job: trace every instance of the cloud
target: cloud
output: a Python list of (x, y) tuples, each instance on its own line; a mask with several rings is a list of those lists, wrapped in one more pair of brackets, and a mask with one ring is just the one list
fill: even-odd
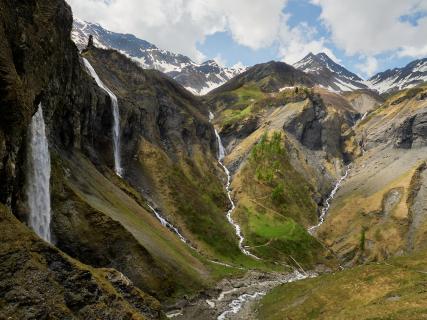
[(223, 67), (227, 65), (227, 60), (223, 58), (221, 54), (217, 54), (213, 59), (218, 65)]
[(427, 15), (426, 17), (427, 0), (398, 0), (394, 1), (386, 0), (360, 0), (356, 1), (348, 0), (312, 0), (312, 3), (321, 7), (320, 19), (330, 31), (332, 40), (335, 45), (345, 50), (346, 54), (351, 55), (361, 54), (368, 56), (374, 56), (386, 52), (397, 51), (399, 55), (412, 57), (425, 55), (427, 51), (425, 40), (427, 32)]
[(369, 56), (367, 57), (365, 57), (365, 61), (364, 62), (357, 65), (356, 66), (363, 74), (369, 77), (373, 75), (378, 69), (379, 66), (378, 61), (375, 57)]
[(292, 28), (289, 28), (287, 23), (283, 23), (282, 26), (279, 39), (279, 54), (282, 60), (288, 64), (292, 64), (300, 60), (311, 52), (315, 54), (318, 53), (323, 52), (337, 62), (341, 62), (327, 46), (327, 40), (323, 37), (318, 37), (317, 30), (306, 23), (302, 23)]
[(282, 11), (288, 0), (235, 0), (231, 1), (225, 0), (121, 0), (112, 0), (107, 2), (103, 0), (67, 0), (71, 6), (75, 15), (81, 19), (99, 23), (106, 28), (117, 32), (132, 33), (139, 37), (155, 44), (161, 48), (185, 54), (198, 61), (205, 58), (197, 48), (197, 43), (203, 43), (206, 37), (220, 31), (228, 32), (236, 43), (255, 49), (270, 46), (277, 38), (280, 30), (283, 15)]

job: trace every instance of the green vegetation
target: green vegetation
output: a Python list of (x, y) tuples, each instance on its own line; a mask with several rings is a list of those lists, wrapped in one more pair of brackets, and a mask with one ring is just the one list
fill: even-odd
[(250, 83), (240, 87), (234, 91), (222, 93), (216, 96), (210, 101), (211, 109), (218, 109), (223, 110), (218, 120), (224, 127), (230, 126), (250, 117), (254, 117), (264, 112), (270, 108), (277, 107), (292, 102), (301, 101), (313, 94), (312, 89), (304, 88), (306, 87), (288, 89), (283, 91), (270, 94), (263, 92), (260, 88), (259, 84)]
[(291, 217), (296, 221), (304, 225), (315, 222), (314, 218), (316, 210), (316, 205), (311, 197), (312, 192), (312, 188), (298, 172), (294, 169), (290, 163), (284, 147), (283, 135), (279, 132), (273, 132), (270, 138), (267, 133), (263, 135), (259, 142), (253, 149), (250, 156), (249, 161), (251, 168), (255, 171), (258, 182), (271, 189), (271, 193), (270, 197), (274, 205), (280, 213), (287, 217)]
[(272, 132), (271, 134), (265, 133), (251, 151), (248, 162), (239, 174), (241, 181), (242, 194), (239, 199), (236, 215), (241, 223), (248, 244), (254, 253), (266, 259), (282, 260), (292, 264), (294, 260), (306, 265), (310, 265), (321, 258), (325, 253), (323, 248), (317, 240), (307, 233), (306, 227), (315, 223), (317, 208), (311, 197), (312, 188), (298, 172), (294, 169), (289, 161), (285, 147), (283, 135), (279, 132)]
[(370, 264), (339, 272), (280, 286), (273, 290), (262, 299), (258, 305), (258, 319), (271, 320), (294, 319), (292, 320), (321, 319), (351, 320), (356, 319), (423, 319), (427, 311), (427, 292), (425, 288), (427, 281), (427, 276), (425, 272), (427, 265), (427, 258), (424, 253), (420, 255), (396, 258), (382, 264)]

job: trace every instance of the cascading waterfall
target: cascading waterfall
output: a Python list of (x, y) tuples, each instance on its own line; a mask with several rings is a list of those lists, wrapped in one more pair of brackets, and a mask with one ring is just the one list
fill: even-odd
[[(245, 239), (242, 234), (240, 226), (233, 220), (232, 215), (235, 208), (235, 204), (232, 198), (231, 193), (230, 187), (231, 183), (231, 178), (230, 173), (228, 169), (223, 162), (225, 155), (225, 150), (220, 136), (216, 129), (214, 129), (218, 144), (218, 161), (221, 166), (226, 174), (227, 178), (226, 187), (227, 196), (228, 196), (231, 207), (228, 211), (226, 215), (227, 219), (231, 225), (235, 228), (235, 232), (239, 239), (239, 248), (245, 255), (250, 256), (254, 258), (259, 260), (259, 258), (251, 253), (245, 248), (243, 244)], [(212, 113), (208, 114), (211, 121), (213, 118), (213, 114)]]
[(110, 97), (112, 106), (113, 120), (113, 129), (112, 127), (113, 135), (113, 145), (114, 157), (115, 173), (120, 176), (124, 175), (123, 174), (123, 169), (121, 165), (120, 144), (120, 116), (118, 104), (118, 100), (115, 94), (108, 88), (105, 85), (101, 80), (92, 66), (86, 58), (83, 58), (84, 63), (91, 76), (94, 78), (98, 86), (106, 92)]
[(309, 228), (308, 231), (311, 234), (313, 234), (315, 230), (321, 226), (324, 222), (326, 215), (329, 210), (330, 206), (330, 202), (332, 201), (340, 187), (342, 183), (347, 177), (349, 173), (350, 169), (350, 165), (348, 165), (344, 174), (337, 182), (328, 197), (325, 201), (325, 205), (323, 207), (321, 211), (321, 214), (319, 218), (319, 223)]
[(41, 238), (48, 242), (51, 242), (50, 224), (51, 220), (50, 185), (51, 165), (47, 138), (41, 103), (38, 105), (38, 110), (34, 115), (31, 120), (28, 145), (27, 180), (27, 185), (26, 189), (29, 208), (30, 210), (29, 225)]
[[(317, 228), (319, 228), (324, 222), (326, 215), (330, 208), (330, 202), (332, 201), (340, 187), (343, 181), (347, 178), (350, 171), (351, 165), (347, 165), (344, 175), (340, 177), (327, 199), (325, 200), (325, 204), (322, 209), (318, 224), (308, 228), (308, 233), (313, 234)], [(359, 120), (354, 123), (352, 127), (356, 127), (359, 123), (365, 119), (369, 112), (365, 112)], [(362, 152), (366, 152), (363, 146), (362, 147)]]
[(169, 222), (155, 209), (151, 205), (147, 203), (147, 205), (154, 214), (161, 224), (161, 225), (165, 227), (174, 233), (179, 237), (181, 241), (187, 244), (190, 248), (194, 249), (191, 245), (189, 241), (182, 235), (176, 227)]

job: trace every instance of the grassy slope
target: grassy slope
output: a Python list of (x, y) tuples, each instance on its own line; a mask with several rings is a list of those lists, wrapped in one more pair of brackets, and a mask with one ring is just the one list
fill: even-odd
[[(201, 257), (183, 243), (171, 232), (160, 224), (151, 212), (144, 205), (137, 202), (129, 192), (132, 188), (112, 174), (110, 178), (116, 183), (114, 184), (99, 172), (91, 163), (81, 156), (76, 154), (72, 158), (62, 158), (62, 164), (68, 176), (64, 183), (74, 193), (73, 197), (86, 206), (119, 222), (148, 252), (154, 258), (156, 263), (169, 278), (168, 282), (155, 283), (162, 280), (163, 276), (156, 276), (156, 270), (146, 271), (154, 288), (177, 295), (185, 291), (195, 290), (207, 284), (211, 279), (208, 267), (201, 262)], [(121, 190), (120, 187), (126, 191)]]
[(293, 259), (304, 265), (311, 265), (319, 261), (326, 252), (318, 241), (307, 233), (306, 227), (316, 222), (317, 207), (311, 197), (312, 188), (305, 180), (291, 165), (284, 147), (284, 136), (278, 131), (264, 134), (256, 146), (252, 149), (249, 159), (233, 180), (233, 185), (238, 191), (238, 204), (235, 214), (242, 226), (247, 240), (247, 245), (251, 247), (253, 252), (263, 258), (294, 264)]
[(41, 240), (29, 229), (17, 220), (4, 206), (0, 204), (0, 231), (2, 238), (0, 245), (0, 286), (2, 293), (0, 297), (0, 318), (9, 319), (45, 318), (54, 319), (76, 318), (85, 319), (145, 319), (144, 314), (150, 314), (149, 318), (161, 318), (160, 306), (159, 302), (128, 283), (126, 279), (114, 270), (92, 268), (73, 259)]
[[(212, 259), (250, 267), (265, 267), (263, 264), (245, 256), (239, 250), (234, 229), (227, 221), (225, 216), (229, 203), (224, 191), (225, 177), (221, 180), (222, 170), (211, 151), (200, 142), (209, 143), (198, 137), (192, 137), (191, 145), (182, 145), (179, 136), (184, 129), (192, 130), (198, 123), (207, 122), (207, 118), (202, 115), (198, 101), (175, 84), (157, 72), (141, 70), (124, 57), (115, 52), (99, 50), (89, 50), (85, 54), (109, 88), (114, 88), (122, 102), (122, 107), (128, 112), (160, 108), (158, 100), (166, 99), (171, 108), (178, 106), (178, 112), (188, 121), (182, 124), (185, 128), (179, 126), (167, 137), (173, 148), (173, 152), (166, 148), (161, 136), (140, 134), (136, 149), (133, 153), (134, 168), (139, 175), (143, 175), (147, 185), (141, 187), (149, 190), (156, 205), (160, 207), (163, 213), (191, 242), (199, 250)], [(152, 124), (144, 124), (147, 131), (160, 130), (151, 128)], [(224, 274), (225, 270), (214, 269), (214, 273)], [(189, 124), (197, 123), (193, 127)], [(126, 73), (120, 68), (125, 68)], [(234, 273), (235, 269), (228, 272)], [(190, 153), (185, 149), (191, 149)]]
[[(403, 149), (393, 148), (393, 138), (390, 138), (390, 127), (398, 127), (402, 121), (427, 106), (425, 102), (416, 97), (425, 92), (425, 88), (415, 88), (398, 92), (389, 97), (383, 105), (371, 112), (355, 129), (358, 139), (363, 135), (365, 140), (372, 145), (365, 153), (355, 160), (350, 175), (338, 193), (331, 207), (326, 222), (319, 230), (318, 235), (338, 254), (353, 262), (382, 260), (396, 253), (406, 251), (408, 227), (411, 220), (411, 195), (413, 191), (413, 182), (417, 175), (421, 163), (426, 160), (425, 149), (419, 148)], [(391, 207), (385, 205), (392, 193), (398, 195), (396, 202)], [(361, 243), (362, 236), (368, 245), (364, 247)]]
[(292, 320), (325, 319), (347, 320), (356, 319), (425, 319), (427, 314), (427, 293), (426, 289), (427, 277), (427, 255), (423, 253), (418, 255), (392, 259), (386, 263), (365, 265), (333, 274), (325, 275), (312, 279), (301, 281), (276, 288), (264, 298), (259, 304), (258, 318), (265, 320), (294, 319)]

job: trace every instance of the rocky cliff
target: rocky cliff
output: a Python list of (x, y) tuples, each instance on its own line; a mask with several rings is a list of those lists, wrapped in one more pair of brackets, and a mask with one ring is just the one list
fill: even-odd
[[(2, 181), (0, 200), (3, 204), (1, 223), (2, 233), (1, 272), (2, 284), (1, 294), (2, 316), (24, 318), (53, 316), (62, 317), (71, 316), (90, 319), (102, 318), (162, 318), (159, 303), (133, 286), (132, 282), (115, 270), (99, 270), (84, 265), (38, 239), (24, 225), (28, 218), (24, 186), (25, 178), (28, 125), (40, 102), (43, 106), (52, 158), (58, 153), (80, 152), (99, 165), (108, 166), (111, 160), (107, 152), (111, 143), (103, 133), (103, 128), (111, 123), (110, 102), (105, 93), (91, 83), (90, 77), (81, 66), (78, 51), (70, 39), (72, 16), (69, 6), (64, 1), (22, 1), (18, 3), (11, 1), (0, 1), (0, 33), (2, 40), (0, 46), (0, 110), (1, 114), (0, 127), (0, 155), (1, 159), (0, 174)], [(10, 210), (19, 218), (20, 223), (11, 215)]]

